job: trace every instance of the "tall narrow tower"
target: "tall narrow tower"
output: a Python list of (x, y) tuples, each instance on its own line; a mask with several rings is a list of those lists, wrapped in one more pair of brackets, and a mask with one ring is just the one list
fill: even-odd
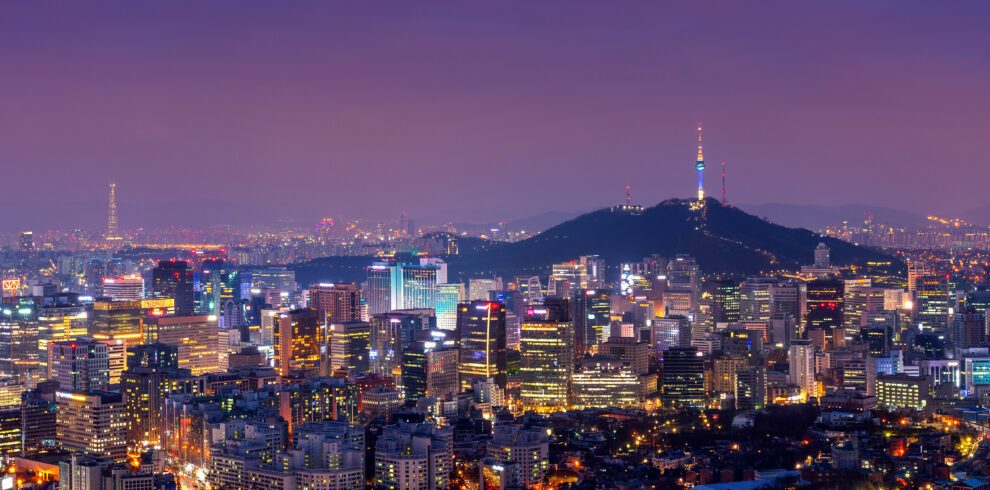
[(698, 172), (698, 201), (704, 201), (703, 178), (703, 172), (705, 168), (705, 165), (703, 157), (702, 132), (702, 126), (699, 121), (698, 128), (698, 152), (696, 165), (696, 169)]
[(117, 203), (116, 204), (115, 189), (116, 183), (112, 181), (109, 185), (108, 216), (107, 227), (107, 239), (118, 239), (118, 234)]
[(721, 202), (723, 206), (727, 204), (726, 194), (725, 175), (726, 177), (725, 170), (725, 163), (724, 159), (721, 163), (722, 171), (721, 175), (722, 179)]

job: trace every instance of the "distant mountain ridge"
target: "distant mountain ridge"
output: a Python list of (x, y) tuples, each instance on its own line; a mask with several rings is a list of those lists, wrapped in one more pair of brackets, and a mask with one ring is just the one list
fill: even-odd
[(801, 227), (813, 230), (821, 230), (828, 226), (840, 226), (844, 220), (852, 226), (862, 225), (868, 213), (872, 213), (875, 223), (884, 223), (892, 227), (913, 229), (923, 227), (928, 224), (926, 216), (916, 213), (887, 207), (853, 203), (836, 206), (807, 205), (776, 203), (767, 203), (759, 205), (742, 204), (739, 207), (755, 215), (765, 218), (774, 223), (790, 227)]

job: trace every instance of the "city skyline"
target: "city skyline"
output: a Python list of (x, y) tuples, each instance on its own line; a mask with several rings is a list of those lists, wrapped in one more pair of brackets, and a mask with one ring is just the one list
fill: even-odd
[[(23, 47), (7, 55), (5, 117), (0, 119), (0, 157), (10, 169), (8, 199), (23, 204), (25, 223), (10, 222), (15, 230), (104, 224), (106, 183), (119, 182), (120, 228), (266, 223), (288, 218), (304, 223), (339, 214), (382, 221), (404, 210), (420, 222), (484, 222), (533, 216), (544, 211), (587, 211), (622, 202), (629, 184), (634, 202), (646, 205), (694, 194), (694, 124), (704, 122), (709, 195), (719, 196), (719, 162), (727, 161), (728, 202), (836, 205), (858, 201), (923, 213), (959, 213), (988, 204), (979, 191), (988, 170), (978, 163), (988, 148), (980, 132), (990, 121), (981, 89), (990, 79), (990, 70), (978, 62), (988, 44), (981, 25), (988, 7), (975, 3), (950, 11), (927, 5), (841, 3), (822, 7), (771, 2), (754, 6), (634, 4), (620, 11), (590, 4), (516, 3), (451, 7), (395, 5), (390, 9), (359, 5), (127, 5), (105, 3), (105, 9), (4, 5), (0, 42)], [(274, 182), (297, 192), (264, 192)], [(202, 222), (179, 222), (175, 215), (203, 216)], [(79, 215), (91, 205), (96, 212), (88, 222)], [(476, 193), (479, 181), (499, 192)], [(426, 188), (435, 199), (416, 199)]]

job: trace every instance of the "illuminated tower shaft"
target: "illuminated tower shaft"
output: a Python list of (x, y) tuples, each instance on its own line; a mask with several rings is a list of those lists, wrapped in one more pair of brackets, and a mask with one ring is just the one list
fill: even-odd
[(703, 179), (703, 173), (705, 166), (703, 155), (702, 134), (702, 127), (699, 121), (698, 130), (698, 152), (696, 165), (696, 169), (698, 172), (698, 200), (702, 202), (704, 198)]
[(115, 194), (115, 183), (112, 181), (109, 185), (108, 218), (107, 227), (107, 237), (111, 239), (116, 238), (118, 233), (117, 204)]

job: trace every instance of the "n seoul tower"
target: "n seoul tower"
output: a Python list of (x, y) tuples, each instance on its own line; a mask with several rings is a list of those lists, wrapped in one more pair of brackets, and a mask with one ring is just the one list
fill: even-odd
[(696, 166), (695, 166), (698, 172), (698, 198), (699, 202), (703, 202), (704, 198), (703, 181), (703, 172), (705, 168), (705, 165), (703, 157), (702, 134), (702, 126), (700, 122), (698, 124), (698, 150)]

